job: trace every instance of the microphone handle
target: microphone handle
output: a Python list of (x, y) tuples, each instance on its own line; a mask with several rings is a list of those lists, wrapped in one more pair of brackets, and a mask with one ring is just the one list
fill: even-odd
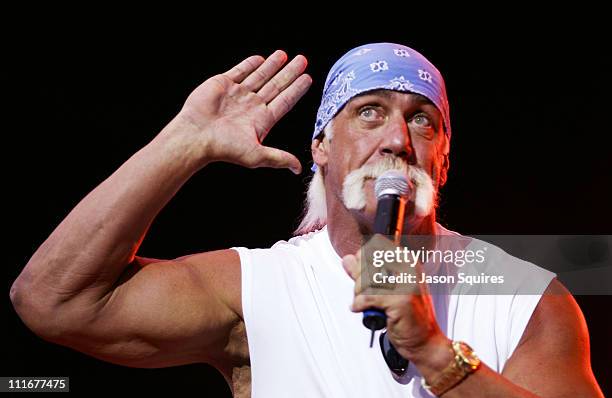
[(398, 195), (387, 194), (380, 197), (377, 202), (377, 208), (374, 226), (374, 233), (389, 236), (396, 236), (399, 228), (401, 232), (401, 225), (398, 225), (398, 220), (402, 203)]
[[(400, 235), (402, 226), (399, 221), (400, 215), (403, 223), (403, 203), (398, 195), (387, 194), (380, 197), (377, 203), (377, 208), (374, 226), (374, 233), (388, 236), (392, 235), (396, 238)], [(374, 332), (385, 327), (387, 318), (385, 314), (382, 310), (375, 308), (370, 308), (363, 312), (363, 318), (362, 322), (365, 327), (371, 330), (371, 335), (370, 346), (372, 348)]]
[[(404, 209), (399, 197), (394, 195), (383, 195), (379, 200), (377, 206), (377, 211), (374, 228), (374, 232), (388, 236), (393, 235), (397, 243), (401, 235)], [(398, 376), (403, 376), (408, 369), (409, 361), (402, 357), (388, 339), (387, 333), (383, 332), (380, 336), (380, 346), (383, 357), (390, 370)], [(372, 347), (373, 341), (374, 331), (382, 329), (386, 326), (386, 316), (384, 312), (375, 308), (370, 308), (363, 312), (363, 323), (367, 328), (371, 330), (371, 336), (370, 347)]]

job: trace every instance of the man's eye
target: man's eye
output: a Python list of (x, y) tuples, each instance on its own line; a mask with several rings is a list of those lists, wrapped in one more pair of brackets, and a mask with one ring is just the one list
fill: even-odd
[(430, 127), (431, 125), (431, 121), (428, 116), (427, 116), (423, 114), (420, 114), (413, 117), (412, 120), (414, 123), (421, 127)]
[(369, 121), (378, 120), (376, 119), (380, 118), (380, 114), (376, 108), (370, 107), (363, 107), (359, 112), (359, 117), (363, 119)]

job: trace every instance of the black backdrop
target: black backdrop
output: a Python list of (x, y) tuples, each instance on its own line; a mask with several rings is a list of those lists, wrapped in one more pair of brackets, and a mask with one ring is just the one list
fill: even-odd
[[(203, 364), (152, 370), (118, 367), (42, 341), (25, 328), (10, 306), (9, 286), (35, 250), (80, 199), (147, 142), (173, 117), (190, 91), (207, 77), (226, 70), (250, 54), (268, 54), (280, 47), (291, 55), (306, 54), (314, 84), (306, 97), (271, 131), (266, 143), (293, 152), (308, 170), (309, 139), (325, 76), (332, 63), (348, 49), (367, 42), (392, 41), (406, 44), (425, 54), (445, 75), (450, 101), (453, 130), (450, 177), (441, 197), (440, 222), (464, 234), (610, 234), (612, 192), (609, 135), (610, 54), (599, 29), (566, 29), (564, 24), (554, 27), (475, 25), (432, 33), (431, 29), (363, 25), (355, 31), (337, 21), (271, 29), (255, 22), (240, 29), (233, 22), (214, 28), (171, 29), (166, 24), (118, 31), (112, 20), (91, 27), (87, 21), (61, 30), (52, 23), (36, 30), (25, 24), (5, 35), (3, 86), (7, 105), (2, 120), (5, 254), (2, 312), (5, 337), (2, 349), (2, 376), (71, 376), (71, 390), (115, 391), (118, 385), (131, 391), (202, 391), (203, 396), (229, 396), (229, 390), (215, 370)], [(235, 245), (262, 247), (289, 237), (300, 211), (307, 171), (298, 177), (285, 170), (247, 170), (228, 164), (213, 164), (193, 177), (156, 219), (138, 254), (163, 259)], [(611, 391), (609, 376), (611, 325), (607, 319), (610, 296), (577, 296), (590, 326), (593, 367), (604, 390)]]

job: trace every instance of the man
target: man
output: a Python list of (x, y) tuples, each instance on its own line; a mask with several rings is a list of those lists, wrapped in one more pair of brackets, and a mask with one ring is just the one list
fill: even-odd
[[(250, 396), (427, 396), (428, 392), (450, 397), (469, 396), (523, 397), (542, 396), (602, 396), (590, 368), (586, 326), (577, 304), (549, 272), (527, 269), (540, 282), (538, 294), (497, 297), (472, 296), (453, 299), (443, 295), (430, 295), (427, 285), (416, 284), (411, 291), (392, 295), (362, 289), (359, 254), (364, 236), (371, 234), (376, 207), (372, 181), (387, 169), (400, 169), (416, 188), (409, 202), (403, 231), (411, 235), (455, 235), (435, 222), (435, 193), (446, 180), (451, 129), (443, 77), (423, 56), (408, 47), (380, 42), (351, 50), (333, 66), (327, 80), (313, 135), (312, 152), (316, 171), (309, 192), (308, 211), (299, 229), (305, 234), (267, 249), (236, 248), (192, 255), (168, 261), (136, 256), (138, 247), (155, 215), (193, 174), (216, 160), (251, 167), (289, 168), (298, 175), (302, 168), (295, 155), (260, 144), (275, 123), (294, 106), (311, 85), (304, 56), (297, 56), (283, 68), (288, 58), (279, 50), (266, 59), (251, 56), (226, 73), (212, 77), (194, 90), (177, 116), (149, 143), (81, 201), (34, 254), (11, 289), (11, 299), (22, 320), (41, 337), (113, 363), (138, 367), (161, 367), (200, 362), (210, 363), (222, 372), (237, 397)], [(361, 311), (376, 307), (386, 314), (389, 341), (410, 364), (408, 373), (394, 378), (379, 350), (367, 348), (368, 331), (361, 325)], [(484, 359), (479, 363), (474, 350)]]

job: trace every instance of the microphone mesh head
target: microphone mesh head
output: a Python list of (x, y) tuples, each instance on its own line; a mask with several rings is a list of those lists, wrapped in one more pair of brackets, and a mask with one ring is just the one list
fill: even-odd
[(408, 195), (409, 189), (409, 185), (405, 174), (397, 170), (388, 170), (378, 177), (375, 182), (375, 189), (376, 197), (379, 198), (383, 195), (390, 194), (403, 197)]

